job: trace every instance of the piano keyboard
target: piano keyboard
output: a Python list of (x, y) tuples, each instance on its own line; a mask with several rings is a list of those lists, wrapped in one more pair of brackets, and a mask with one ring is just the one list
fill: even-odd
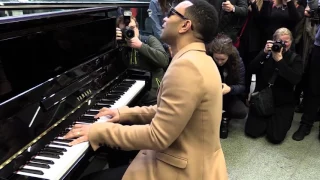
[[(89, 143), (87, 142), (81, 143), (74, 146), (70, 146), (67, 144), (73, 140), (62, 139), (63, 135), (64, 135), (73, 127), (68, 127), (57, 137), (53, 140), (24, 166), (18, 171), (15, 173), (21, 175), (51, 180), (57, 180), (62, 179), (65, 174), (78, 162), (85, 153), (89, 147)], [(89, 124), (93, 123), (97, 121), (94, 117), (102, 107), (114, 108), (118, 108), (126, 105), (132, 101), (135, 96), (142, 90), (145, 85), (145, 81), (135, 80), (125, 80), (118, 85), (110, 92), (90, 109), (84, 114), (75, 121), (75, 124), (80, 123)], [(107, 117), (101, 117), (98, 121), (103, 122), (107, 120)]]

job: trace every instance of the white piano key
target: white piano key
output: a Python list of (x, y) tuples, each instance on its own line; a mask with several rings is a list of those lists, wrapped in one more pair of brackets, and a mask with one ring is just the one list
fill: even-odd
[(76, 121), (75, 124), (80, 124), (89, 125), (93, 123), (80, 122)]
[[(133, 84), (121, 97), (109, 108), (119, 108), (125, 106), (134, 99), (143, 88), (145, 85), (145, 81), (136, 80), (135, 84)], [(105, 122), (112, 117), (102, 116), (96, 121), (99, 122)]]

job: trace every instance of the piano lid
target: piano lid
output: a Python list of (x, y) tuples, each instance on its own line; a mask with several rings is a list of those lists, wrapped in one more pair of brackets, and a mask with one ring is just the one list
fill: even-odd
[[(86, 61), (90, 58), (107, 51), (116, 47), (115, 36), (115, 30), (110, 28), (114, 19), (110, 20), (108, 13), (115, 12), (117, 8), (103, 7), (91, 8), (45, 13), (33, 14), (26, 16), (5, 18), (0, 20), (0, 119), (13, 110), (8, 109), (4, 110), (3, 106), (9, 99), (16, 98), (51, 81), (55, 77), (67, 72), (66, 71)], [(39, 94), (39, 98), (31, 98), (36, 101), (51, 94)]]
[(49, 9), (60, 8), (64, 9), (73, 8), (80, 8), (97, 7), (102, 6), (123, 7), (133, 8), (142, 7), (148, 7), (150, 0), (91, 0), (67, 0), (65, 1), (61, 0), (59, 1), (55, 0), (49, 1), (51, 0), (44, 0), (40, 1), (34, 0), (12, 0), (7, 1), (1, 1), (0, 4), (0, 9), (4, 9), (7, 10), (12, 9), (16, 10), (27, 9)]
[[(10, 21), (5, 21), (8, 19), (0, 19), (0, 140), (0, 164), (6, 161), (14, 154), (36, 137), (50, 127), (56, 122), (81, 103), (77, 98), (88, 96), (95, 91), (95, 87), (92, 86), (99, 77), (106, 72), (102, 67), (109, 64), (109, 59), (114, 59), (115, 55), (110, 56), (116, 48), (115, 33), (116, 21), (115, 17), (110, 17), (118, 8), (101, 7), (97, 8), (91, 8), (53, 12), (51, 17), (48, 13), (36, 14), (27, 16), (26, 19), (11, 16)], [(17, 24), (15, 19), (21, 20)]]

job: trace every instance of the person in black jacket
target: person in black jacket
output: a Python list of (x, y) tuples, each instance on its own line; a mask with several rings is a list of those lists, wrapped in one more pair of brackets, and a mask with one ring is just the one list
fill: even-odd
[(233, 118), (238, 119), (244, 119), (247, 115), (247, 108), (244, 103), (240, 100), (239, 96), (245, 92), (245, 68), (242, 60), (237, 49), (233, 46), (231, 38), (223, 34), (219, 34), (208, 46), (208, 54), (213, 57), (214, 60), (218, 67), (222, 81), (223, 95), (223, 110), (226, 112), (223, 114), (224, 120), (226, 117), (225, 127), (221, 125), (221, 138), (226, 138), (228, 133), (227, 127), (229, 119)]
[[(266, 134), (269, 141), (276, 144), (282, 142), (291, 126), (294, 114), (295, 105), (294, 92), (294, 87), (301, 79), (303, 68), (301, 57), (290, 50), (291, 44), (293, 40), (291, 32), (286, 28), (280, 28), (273, 34), (273, 41), (267, 41), (265, 48), (258, 55), (249, 65), (249, 71), (256, 75), (256, 87), (254, 92), (258, 92), (269, 86), (269, 82), (275, 71), (278, 71), (278, 75), (272, 87), (273, 97), (275, 112), (273, 115), (266, 117), (259, 116), (250, 108), (245, 128), (245, 132), (248, 136), (256, 138)], [(280, 52), (271, 51), (271, 47), (273, 46), (273, 42), (278, 40), (282, 40), (285, 44), (285, 48), (281, 48)], [(266, 58), (269, 52), (270, 57)]]
[(233, 42), (235, 42), (237, 38), (237, 36), (243, 25), (246, 19), (248, 12), (248, 7), (247, 0), (217, 0), (221, 6), (217, 9), (219, 13), (219, 22), (218, 33), (223, 33), (227, 35), (231, 38)]
[(265, 39), (263, 40), (271, 39), (275, 31), (280, 28), (283, 27), (288, 28), (293, 33), (294, 29), (298, 23), (303, 17), (304, 13), (304, 7), (302, 6), (298, 6), (296, 0), (273, 0), (271, 1), (264, 1), (263, 4), (260, 14), (265, 20), (263, 24), (265, 31), (266, 37), (262, 37)]

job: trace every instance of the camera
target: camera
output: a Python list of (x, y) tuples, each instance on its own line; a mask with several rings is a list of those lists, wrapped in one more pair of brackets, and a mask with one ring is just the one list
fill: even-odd
[(129, 25), (131, 21), (132, 12), (130, 11), (124, 11), (123, 20), (123, 21), (125, 25), (125, 26), (122, 30), (121, 28), (123, 41), (125, 39), (132, 39), (135, 35), (135, 34), (134, 30), (129, 27)]
[(316, 25), (320, 23), (320, 17), (319, 19), (320, 15), (320, 7), (319, 5), (317, 9), (313, 9), (309, 11), (310, 17), (310, 19), (312, 26), (316, 24)]
[(281, 48), (285, 48), (286, 46), (284, 42), (280, 40), (281, 41), (276, 41), (274, 42), (272, 47), (271, 48), (272, 51), (275, 52), (280, 52)]
[(134, 29), (133, 31), (130, 27), (126, 27), (121, 30), (122, 32), (122, 39), (132, 39), (135, 35)]

